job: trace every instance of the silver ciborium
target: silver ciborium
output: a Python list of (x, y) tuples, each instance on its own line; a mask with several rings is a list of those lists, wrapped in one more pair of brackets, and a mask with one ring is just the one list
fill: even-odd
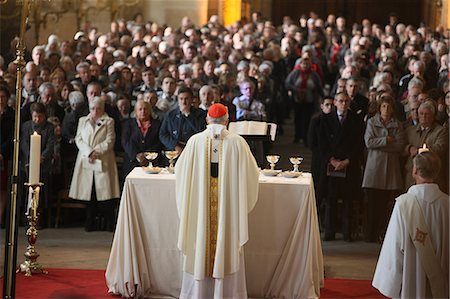
[(164, 154), (169, 161), (169, 172), (173, 173), (174, 167), (174, 161), (178, 156), (179, 155), (178, 151), (165, 151)]
[(271, 170), (275, 170), (275, 164), (279, 161), (280, 157), (279, 155), (267, 155), (266, 158), (267, 160), (270, 164), (270, 168)]
[(302, 162), (303, 161), (303, 157), (290, 157), (289, 160), (293, 165), (293, 171), (295, 172), (299, 172), (299, 166)]
[(149, 162), (149, 163), (148, 167), (151, 168), (153, 167), (152, 161), (154, 161), (158, 156), (158, 152), (144, 152), (145, 159), (146, 158)]

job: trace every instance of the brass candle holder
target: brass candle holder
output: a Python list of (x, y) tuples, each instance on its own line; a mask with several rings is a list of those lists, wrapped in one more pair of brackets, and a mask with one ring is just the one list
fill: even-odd
[(33, 184), (26, 183), (25, 185), (29, 187), (29, 192), (31, 192), (31, 205), (28, 209), (27, 213), (27, 217), (29, 224), (26, 234), (28, 238), (28, 244), (26, 252), (24, 253), (25, 261), (20, 265), (20, 269), (17, 270), (17, 272), (24, 272), (26, 276), (32, 276), (32, 273), (39, 273), (48, 274), (48, 272), (42, 268), (42, 265), (37, 262), (37, 258), (40, 256), (35, 249), (35, 245), (38, 237), (38, 231), (36, 227), (37, 226), (38, 216), (39, 197), (40, 189), (43, 183)]

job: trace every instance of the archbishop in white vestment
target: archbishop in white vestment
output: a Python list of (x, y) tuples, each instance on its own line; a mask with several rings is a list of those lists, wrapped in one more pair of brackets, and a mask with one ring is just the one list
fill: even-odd
[(414, 158), (413, 176), (416, 181), (416, 185), (411, 186), (406, 193), (397, 198), (380, 254), (372, 284), (385, 296), (393, 298), (448, 298), (449, 292), (449, 196), (439, 190), (438, 185), (433, 182), (439, 172), (439, 159), (436, 154), (429, 152), (419, 154)]
[(243, 247), (248, 240), (248, 214), (256, 204), (258, 192), (259, 169), (246, 141), (241, 137), (226, 130), (228, 115), (226, 107), (220, 104), (215, 104), (209, 108), (207, 120), (208, 125), (206, 130), (191, 137), (177, 162), (175, 170), (176, 178), (176, 197), (180, 223), (178, 241), (178, 247), (184, 255), (183, 280), (180, 298), (247, 298), (245, 282)]

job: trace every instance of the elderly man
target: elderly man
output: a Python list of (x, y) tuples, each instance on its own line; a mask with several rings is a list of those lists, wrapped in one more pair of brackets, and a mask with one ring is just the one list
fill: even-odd
[(199, 96), (200, 102), (199, 108), (203, 110), (207, 111), (212, 104), (213, 104), (214, 98), (214, 91), (212, 87), (208, 85), (204, 85), (200, 88), (199, 92)]
[(406, 193), (397, 198), (384, 241), (372, 283), (383, 295), (393, 298), (448, 298), (449, 294), (449, 209), (449, 200), (447, 195), (442, 192), (434, 181), (438, 177), (440, 165), (439, 156), (430, 151), (417, 154), (413, 160), (413, 167), (412, 174), (417, 185), (410, 187)]
[(243, 247), (248, 240), (248, 214), (257, 202), (259, 171), (255, 160), (245, 140), (241, 137), (226, 130), (228, 115), (226, 107), (221, 104), (213, 104), (208, 111), (207, 129), (191, 138), (176, 164), (176, 196), (180, 225), (178, 240), (178, 247), (184, 255), (183, 278), (180, 298), (234, 298), (238, 299), (247, 298), (245, 275)]
[(36, 77), (37, 77), (35, 72), (26, 72), (23, 78), (22, 100), (22, 106), (23, 108), (26, 104), (31, 103), (36, 101), (38, 97), (37, 82)]
[(354, 77), (350, 77), (346, 82), (346, 85), (345, 89), (351, 100), (350, 105), (350, 109), (354, 112), (359, 115), (363, 118), (367, 115), (368, 111), (368, 109), (369, 99), (367, 98), (359, 92), (359, 83), (358, 79)]
[[(55, 94), (55, 88), (53, 84), (48, 82), (43, 82), (39, 87), (39, 97), (37, 102), (44, 104), (46, 112), (47, 118), (49, 117), (56, 116), (59, 120), (62, 124), (65, 114), (64, 108), (58, 105), (56, 100), (54, 96)], [(31, 119), (31, 113), (30, 108), (33, 103), (34, 102), (30, 102), (21, 108), (22, 116), (21, 114), (22, 123)]]
[(180, 154), (186, 144), (186, 143), (191, 136), (205, 129), (206, 125), (205, 119), (206, 113), (205, 111), (192, 107), (193, 93), (191, 89), (185, 87), (181, 87), (178, 93), (178, 108), (175, 109), (166, 114), (161, 127), (159, 136), (161, 141), (167, 150), (177, 150)]
[(412, 159), (417, 155), (419, 148), (424, 145), (439, 156), (444, 165), (436, 182), (443, 192), (448, 192), (448, 165), (447, 161), (448, 151), (448, 130), (440, 125), (435, 120), (436, 112), (436, 108), (433, 102), (427, 101), (419, 106), (418, 114), (419, 118), (419, 123), (414, 126), (410, 126), (406, 129), (407, 143), (403, 154), (408, 157), (405, 166), (406, 175), (405, 180), (405, 189), (409, 188), (414, 182), (411, 171), (413, 167)]

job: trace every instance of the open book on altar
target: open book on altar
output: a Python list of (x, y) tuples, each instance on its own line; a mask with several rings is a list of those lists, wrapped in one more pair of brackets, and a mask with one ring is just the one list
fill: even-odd
[(256, 121), (240, 121), (236, 122), (230, 122), (229, 125), (228, 129), (229, 131), (239, 135), (261, 135), (266, 136), (268, 133), (268, 125), (266, 122)]

